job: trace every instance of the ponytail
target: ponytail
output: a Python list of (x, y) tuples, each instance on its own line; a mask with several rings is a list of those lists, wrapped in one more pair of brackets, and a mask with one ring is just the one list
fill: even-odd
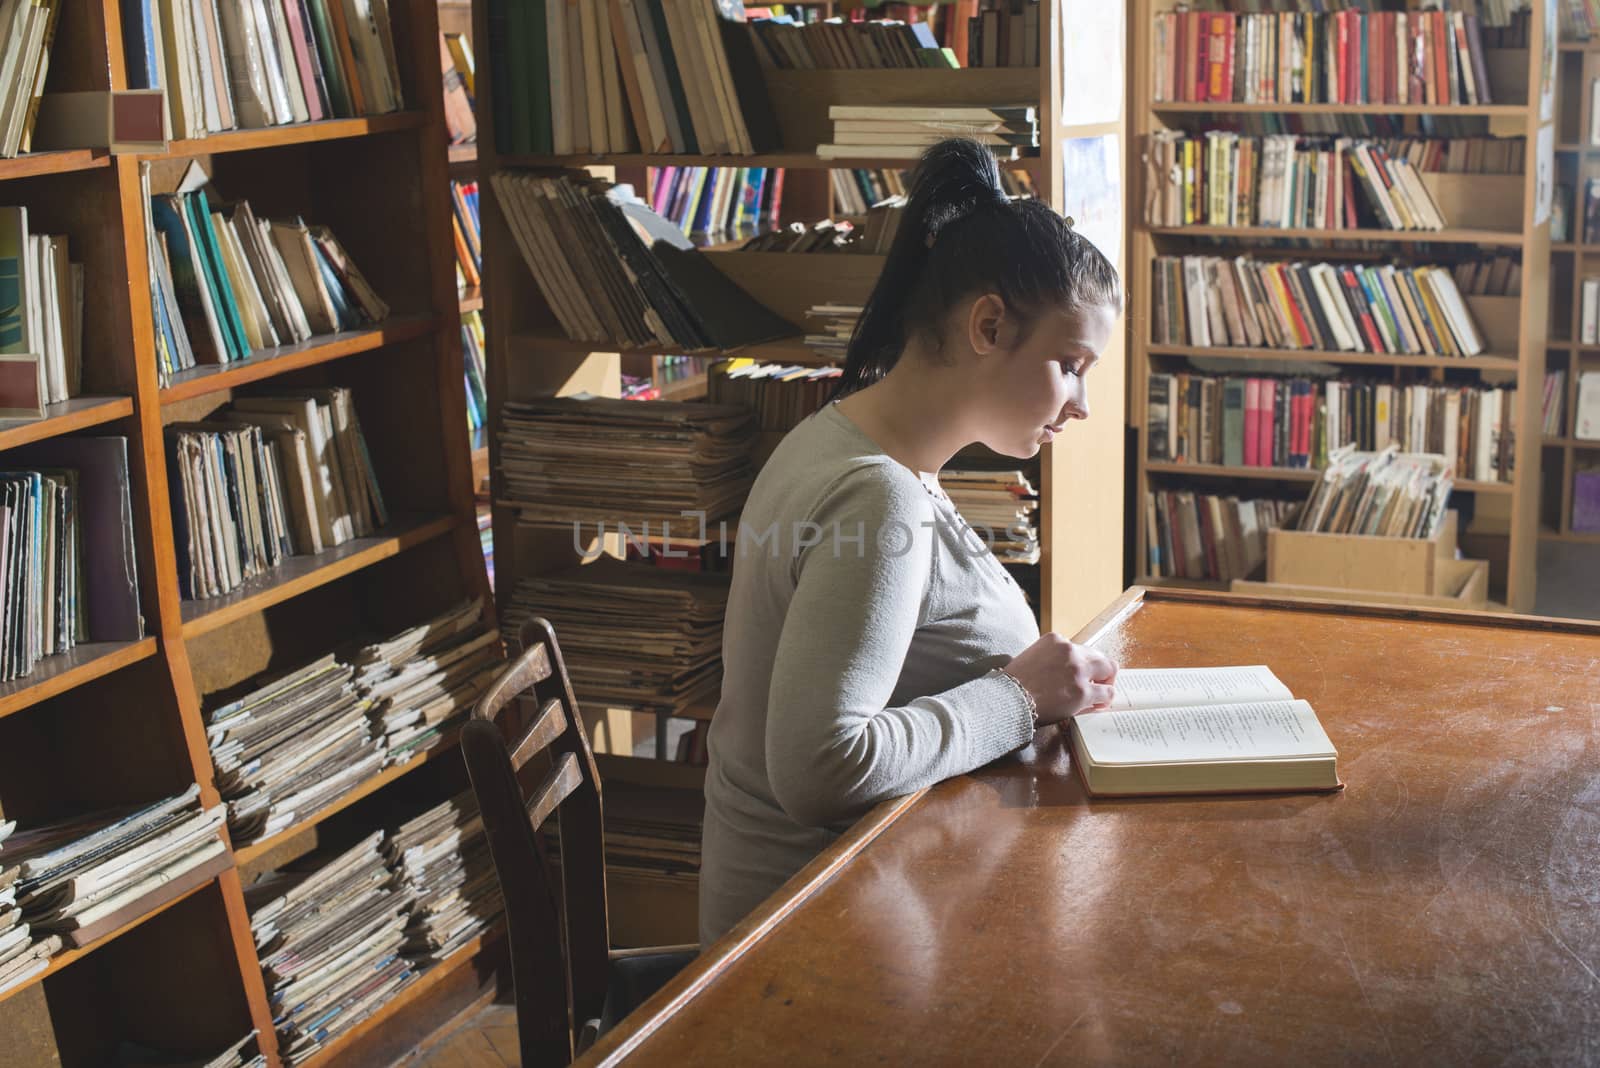
[(991, 151), (971, 139), (955, 138), (931, 146), (920, 159), (911, 180), (911, 190), (883, 268), (852, 334), (835, 400), (864, 388), (886, 375), (916, 332), (936, 333), (945, 313), (960, 299), (992, 291), (1002, 298), (1009, 313), (1028, 323), (1037, 310), (1050, 305), (1072, 307), (1120, 303), (1120, 283), (1110, 262), (1063, 217), (1038, 200), (1013, 201), (1003, 193), (998, 166)]

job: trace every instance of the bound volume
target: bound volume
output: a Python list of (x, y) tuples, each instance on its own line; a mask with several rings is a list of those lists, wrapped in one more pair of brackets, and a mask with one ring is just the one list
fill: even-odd
[(1106, 796), (1335, 790), (1343, 787), (1336, 770), (1337, 752), (1307, 701), (1297, 700), (1268, 667), (1242, 667), (1158, 669), (1123, 669), (1116, 677), (1116, 699), (1109, 710), (1074, 716), (1069, 729), (1074, 765), (1091, 795)]

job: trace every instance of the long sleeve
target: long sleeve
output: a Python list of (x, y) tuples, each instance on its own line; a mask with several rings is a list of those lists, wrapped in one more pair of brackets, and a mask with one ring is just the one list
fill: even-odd
[(1032, 717), (1024, 697), (1012, 681), (987, 671), (953, 688), (897, 706), (889, 706), (933, 587), (941, 581), (931, 502), (913, 476), (886, 463), (861, 465), (840, 476), (825, 493), (811, 516), (813, 543), (795, 560), (796, 585), (784, 619), (771, 675), (764, 752), (774, 796), (787, 815), (801, 825), (822, 826), (854, 818), (877, 802), (974, 769), (1026, 744), (1032, 737)]

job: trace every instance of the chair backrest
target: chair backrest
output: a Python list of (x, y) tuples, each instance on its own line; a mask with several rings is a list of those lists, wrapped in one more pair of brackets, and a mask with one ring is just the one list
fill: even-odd
[[(609, 942), (605, 886), (601, 791), (596, 769), (553, 628), (541, 617), (525, 622), (519, 635), (521, 651), (477, 702), (460, 740), (503, 894), (523, 1065), (570, 1064), (583, 1022), (600, 1017), (607, 987)], [(538, 831), (553, 812), (557, 816), (560, 836), (560, 886), (555, 886)]]

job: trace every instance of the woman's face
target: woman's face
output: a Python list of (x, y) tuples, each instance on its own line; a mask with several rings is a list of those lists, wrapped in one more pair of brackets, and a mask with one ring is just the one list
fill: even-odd
[[(975, 346), (983, 357), (983, 380), (988, 386), (979, 429), (982, 443), (999, 454), (1029, 459), (1064, 429), (1069, 420), (1089, 417), (1086, 377), (1109, 342), (1116, 323), (1116, 309), (1108, 305), (1041, 312), (1020, 342), (1015, 319), (1005, 317), (997, 297), (979, 299), (972, 318)], [(986, 325), (980, 306), (992, 299), (997, 319)]]

